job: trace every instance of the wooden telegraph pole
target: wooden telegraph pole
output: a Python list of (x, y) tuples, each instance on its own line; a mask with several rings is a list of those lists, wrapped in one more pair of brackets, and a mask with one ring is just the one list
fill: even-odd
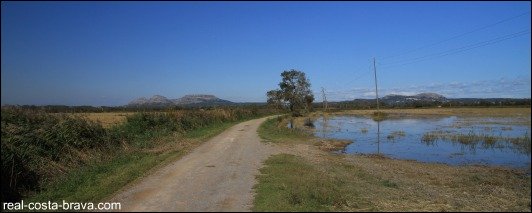
[(374, 69), (375, 85), (376, 95), (377, 109), (377, 113), (379, 110), (379, 103), (378, 96), (377, 81), (376, 66), (375, 57), (374, 59)]
[(322, 86), (321, 90), (322, 88), (322, 92), (323, 104), (324, 112), (328, 111), (327, 110), (327, 106), (328, 108), (327, 103), (327, 101), (325, 93), (325, 90)]

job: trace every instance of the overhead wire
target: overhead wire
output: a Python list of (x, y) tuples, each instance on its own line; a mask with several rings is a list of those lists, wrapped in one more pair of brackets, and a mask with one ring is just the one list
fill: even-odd
[[(419, 57), (387, 63), (376, 62), (386, 70), (387, 68), (406, 65), (446, 56), (456, 54), (478, 48), (497, 43), (531, 33), (529, 29), (497, 37), (489, 40), (488, 40), (451, 49), (437, 53), (427, 55)], [(381, 60), (388, 59), (408, 54), (417, 51), (453, 40), (478, 31), (483, 30), (520, 17), (530, 13), (531, 12), (525, 12), (509, 18), (490, 24), (453, 36), (449, 38), (416, 48), (394, 55), (381, 58)], [(345, 96), (353, 93), (358, 89), (351, 89), (347, 90), (343, 90), (331, 91), (324, 93), (330, 96)], [(371, 74), (371, 63), (369, 67), (369, 72), (362, 72), (350, 81), (343, 85), (346, 86), (354, 82), (362, 79)]]
[(509, 34), (492, 39), (476, 43), (467, 45), (460, 47), (451, 49), (437, 53), (427, 55), (415, 58), (405, 60), (391, 63), (382, 64), (383, 68), (387, 68), (406, 65), (420, 62), (441, 57), (459, 53), (470, 50), (497, 43), (514, 38), (525, 35), (530, 33), (529, 29)]
[(426, 45), (412, 49), (403, 52), (398, 54), (385, 57), (381, 58), (381, 60), (384, 60), (404, 55), (414, 52), (418, 51), (425, 48), (435, 46), (442, 43), (459, 38), (472, 33), (492, 27), (497, 25), (520, 17), (530, 13), (529, 11), (528, 11), (506, 19), (490, 24), (477, 28), (473, 29), (473, 30), (453, 36), (449, 38), (442, 40)]

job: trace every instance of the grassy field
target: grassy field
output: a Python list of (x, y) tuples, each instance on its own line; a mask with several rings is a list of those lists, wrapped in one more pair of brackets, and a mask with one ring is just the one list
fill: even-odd
[[(286, 153), (273, 156), (267, 160), (258, 178), (258, 183), (255, 187), (256, 194), (253, 211), (531, 211), (531, 176), (524, 171), (498, 167), (474, 166), (451, 166), (443, 164), (422, 163), (417, 161), (391, 159), (378, 155), (351, 155), (335, 154), (319, 150), (319, 139), (286, 129), (284, 124), (278, 125), (278, 121), (270, 120), (259, 127), (259, 134), (266, 140), (283, 146)], [(486, 115), (530, 114), (530, 109), (505, 109), (482, 109), (474, 115)], [(434, 109), (424, 109), (422, 110), (403, 110), (402, 113), (411, 112), (423, 115), (432, 114), (451, 115), (453, 111)], [(468, 114), (479, 109), (460, 109), (455, 109), (457, 114)], [(359, 112), (370, 116), (373, 111)]]
[(67, 116), (78, 117), (94, 122), (101, 124), (104, 128), (109, 128), (115, 125), (118, 125), (123, 123), (127, 121), (127, 117), (132, 115), (136, 113), (134, 112), (97, 112), (95, 113), (50, 113), (58, 116), (62, 116), (66, 115)]
[(104, 112), (100, 113), (76, 113), (74, 114), (79, 115), (89, 120), (100, 123), (103, 127), (107, 128), (114, 125), (123, 123), (127, 120), (127, 116), (134, 114), (133, 112)]

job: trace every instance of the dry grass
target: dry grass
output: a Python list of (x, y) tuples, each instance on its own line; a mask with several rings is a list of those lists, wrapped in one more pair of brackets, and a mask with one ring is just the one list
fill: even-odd
[(352, 143), (352, 141), (346, 140), (342, 140), (334, 139), (336, 140), (328, 139), (320, 139), (315, 142), (314, 141), (314, 145), (318, 147), (320, 150), (329, 151), (337, 151), (344, 150), (348, 145)]
[[(476, 166), (451, 166), (443, 164), (425, 163), (408, 160), (391, 159), (380, 155), (339, 155), (317, 150), (315, 146), (304, 144), (285, 144), (283, 152), (302, 157), (306, 163), (310, 165), (321, 174), (326, 174), (336, 179), (339, 188), (337, 193), (347, 195), (353, 199), (342, 206), (337, 206), (334, 211), (474, 211), (530, 211), (531, 199), (531, 177), (524, 171), (498, 167)], [(321, 191), (322, 183), (318, 183), (315, 190)], [(311, 176), (318, 174), (307, 174)]]
[[(392, 182), (397, 187), (383, 187), (361, 178), (354, 182), (358, 185), (357, 189), (380, 211), (530, 211), (531, 199), (530, 195), (531, 191), (530, 176), (521, 171), (503, 168), (474, 166), (450, 166), (442, 164), (433, 164), (366, 156), (354, 156), (346, 155), (341, 157), (337, 156), (328, 156), (329, 163), (338, 164), (347, 162), (354, 167), (353, 171)], [(331, 167), (327, 163), (321, 167)], [(343, 172), (351, 172), (347, 170)]]
[(78, 115), (89, 120), (94, 121), (100, 123), (103, 127), (107, 128), (116, 124), (119, 124), (126, 121), (126, 117), (135, 113), (133, 112), (103, 112), (101, 113), (74, 113), (74, 115)]

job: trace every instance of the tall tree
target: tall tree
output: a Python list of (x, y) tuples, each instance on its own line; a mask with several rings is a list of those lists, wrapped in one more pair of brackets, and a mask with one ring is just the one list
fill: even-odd
[(268, 103), (272, 105), (279, 106), (283, 106), (287, 105), (289, 109), (293, 116), (299, 116), (303, 114), (312, 110), (312, 103), (314, 100), (314, 96), (310, 88), (311, 85), (309, 81), (306, 77), (304, 72), (292, 69), (288, 71), (283, 71), (281, 74), (282, 79), (279, 85), (280, 89), (268, 91), (267, 93), (268, 99)]
[(283, 100), (283, 98), (281, 90), (272, 90), (267, 92), (267, 104), (275, 108), (276, 109), (282, 109), (284, 105)]

